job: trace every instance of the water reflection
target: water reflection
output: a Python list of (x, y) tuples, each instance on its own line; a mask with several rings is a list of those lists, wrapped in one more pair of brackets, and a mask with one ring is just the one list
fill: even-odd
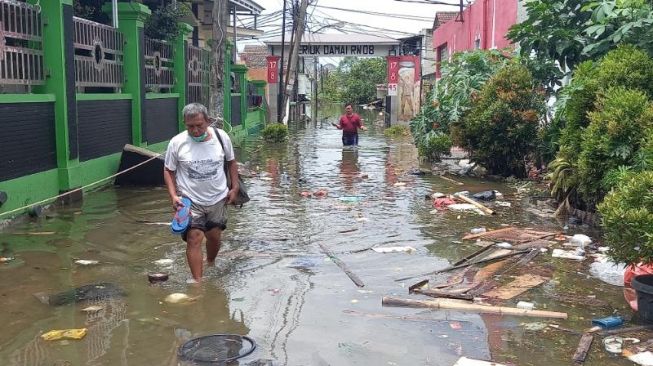
[(359, 177), (360, 169), (358, 159), (358, 148), (354, 147), (343, 147), (342, 152), (342, 157), (339, 165), (340, 171), (340, 175), (342, 179), (344, 186), (345, 190), (350, 193), (354, 193), (353, 191), (354, 187), (354, 183), (358, 181)]

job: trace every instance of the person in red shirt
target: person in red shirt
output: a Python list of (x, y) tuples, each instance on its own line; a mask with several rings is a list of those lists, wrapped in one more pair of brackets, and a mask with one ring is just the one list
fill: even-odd
[(347, 104), (345, 107), (345, 114), (340, 117), (338, 124), (332, 124), (337, 128), (343, 131), (342, 140), (344, 146), (352, 146), (358, 145), (358, 129), (365, 131), (366, 127), (362, 125), (362, 121), (359, 115), (353, 112), (352, 104)]

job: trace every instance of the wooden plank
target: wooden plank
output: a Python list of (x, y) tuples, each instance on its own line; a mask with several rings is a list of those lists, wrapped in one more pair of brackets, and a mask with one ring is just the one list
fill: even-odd
[(383, 297), (382, 302), (382, 306), (414, 307), (419, 308), (450, 309), (487, 314), (495, 314), (515, 316), (538, 317), (546, 318), (567, 319), (567, 314), (558, 312), (537, 310), (530, 310), (508, 307), (471, 304), (464, 301), (445, 299), (423, 300), (403, 299), (391, 297)]
[(451, 292), (442, 290), (432, 289), (425, 289), (417, 288), (412, 291), (415, 293), (437, 298), (446, 298), (466, 300), (473, 300), (473, 296), (468, 294), (463, 293)]
[(585, 332), (582, 336), (578, 346), (574, 354), (572, 359), (575, 364), (583, 364), (591, 347), (594, 337), (593, 335)]
[(483, 294), (486, 296), (506, 300), (511, 299), (545, 282), (548, 279), (537, 275), (525, 274), (515, 278), (515, 280), (497, 289), (492, 290)]
[(495, 213), (494, 211), (483, 205), (473, 199), (461, 194), (456, 194), (455, 197), (475, 206), (475, 207), (479, 208), (482, 212), (488, 215), (494, 215)]
[(364, 284), (360, 278), (355, 274), (349, 270), (348, 266), (338, 258), (327, 248), (322, 244), (318, 244), (322, 250), (338, 267), (342, 269), (353, 282), (359, 287), (364, 287)]

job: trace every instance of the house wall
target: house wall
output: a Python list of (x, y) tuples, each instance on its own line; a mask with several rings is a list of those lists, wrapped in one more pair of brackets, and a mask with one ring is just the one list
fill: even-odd
[(452, 20), (435, 29), (433, 36), (433, 46), (435, 50), (442, 49), (445, 44), (449, 58), (452, 53), (476, 49), (499, 49), (513, 46), (505, 36), (512, 25), (517, 23), (518, 0), (476, 0), (476, 2), (463, 11), (463, 22)]

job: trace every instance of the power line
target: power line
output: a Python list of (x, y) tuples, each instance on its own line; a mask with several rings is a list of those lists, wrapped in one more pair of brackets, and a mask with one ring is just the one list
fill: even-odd
[(417, 16), (406, 14), (395, 14), (378, 12), (359, 9), (349, 9), (334, 7), (320, 5), (319, 8), (330, 9), (340, 11), (377, 16), (395, 18), (411, 20), (424, 21), (432, 22), (434, 18), (430, 17), (425, 17)]

